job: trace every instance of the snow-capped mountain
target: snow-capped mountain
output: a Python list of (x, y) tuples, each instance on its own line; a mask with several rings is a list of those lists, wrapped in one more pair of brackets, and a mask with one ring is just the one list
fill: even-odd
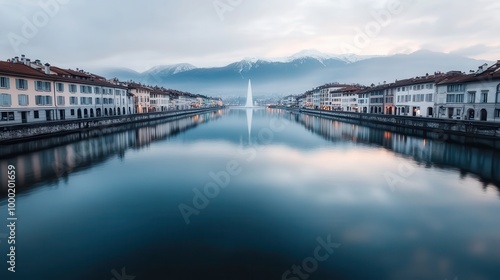
[(160, 75), (165, 76), (174, 75), (183, 72), (192, 70), (198, 68), (194, 66), (194, 65), (186, 63), (182, 63), (180, 64), (168, 65), (164, 65), (156, 66), (150, 69), (143, 73), (143, 74), (154, 75)]
[(159, 85), (202, 94), (216, 96), (231, 94), (241, 91), (245, 92), (248, 79), (252, 79), (255, 94), (298, 94), (325, 83), (333, 82), (370, 84), (407, 78), (434, 72), (456, 70), (467, 72), (474, 69), (488, 61), (477, 60), (452, 54), (438, 53), (424, 50), (409, 54), (401, 54), (384, 56), (330, 55), (313, 50), (305, 50), (296, 54), (282, 58), (247, 58), (224, 67), (206, 68), (196, 68), (189, 64), (182, 64), (155, 67), (143, 73), (121, 70), (96, 73), (110, 78), (115, 77), (125, 80), (132, 80), (153, 85)]
[(352, 63), (366, 59), (372, 58), (378, 56), (362, 56), (354, 54), (345, 54), (341, 55), (324, 53), (314, 49), (306, 49), (308, 50), (303, 50), (290, 56), (284, 57), (267, 58), (259, 57), (250, 57), (243, 60), (249, 63), (266, 62), (275, 62), (288, 63), (293, 61), (302, 59), (307, 58), (314, 59), (322, 63), (327, 60), (333, 59), (343, 61), (347, 63)]
[(272, 61), (281, 62), (290, 62), (298, 59), (307, 58), (311, 58), (317, 60), (322, 63), (327, 60), (334, 59), (343, 61), (347, 63), (351, 63), (359, 61), (370, 58), (374, 57), (376, 56), (363, 56), (352, 54), (336, 55), (338, 54), (329, 54), (318, 51), (314, 49), (306, 49), (308, 50), (303, 50), (299, 52), (288, 57), (280, 58), (276, 58)]

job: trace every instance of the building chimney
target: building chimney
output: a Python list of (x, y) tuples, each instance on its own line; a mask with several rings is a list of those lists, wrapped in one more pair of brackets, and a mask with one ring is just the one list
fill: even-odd
[(14, 57), (14, 62), (17, 63), (19, 62), (19, 57), (15, 56), (17, 57)]
[(26, 59), (25, 62), (25, 63), (27, 66), (31, 66), (31, 60), (30, 59)]
[(21, 62), (24, 63), (25, 63), (25, 56), (23, 53), (21, 56)]
[(50, 75), (51, 73), (50, 69), (50, 65), (51, 64), (47, 63), (45, 65), (45, 74)]

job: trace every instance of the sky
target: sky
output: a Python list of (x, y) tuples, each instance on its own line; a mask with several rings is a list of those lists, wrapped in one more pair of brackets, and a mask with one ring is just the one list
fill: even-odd
[(423, 49), (439, 52), (453, 53), (473, 58), (494, 61), (500, 59), (500, 38), (498, 28), (500, 24), (500, 2), (496, 0), (457, 1), (447, 0), (434, 1), (400, 0), (252, 0), (148, 0), (141, 1), (121, 0), (0, 0), (0, 25), (2, 29), (0, 40), (0, 61), (24, 54), (33, 60), (38, 59), (45, 63), (71, 68), (127, 67), (141, 72), (155, 66), (182, 63), (189, 63), (199, 67), (212, 67), (221, 66), (250, 57), (270, 58), (275, 57), (286, 57), (305, 49), (314, 49), (329, 54), (386, 55), (412, 52)]

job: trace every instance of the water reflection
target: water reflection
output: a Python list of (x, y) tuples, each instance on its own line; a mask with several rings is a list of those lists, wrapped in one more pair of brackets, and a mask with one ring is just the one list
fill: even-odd
[[(24, 268), (15, 274), (20, 279), (111, 279), (110, 270), (124, 268), (138, 279), (164, 279), (166, 274), (173, 279), (281, 279), (284, 272), (313, 254), (317, 238), (331, 235), (332, 241), (342, 244), (329, 259), (318, 264), (318, 269), (307, 279), (453, 279), (456, 275), (461, 279), (497, 279), (500, 256), (500, 226), (497, 215), (500, 210), (496, 190), (481, 191), (478, 179), (469, 177), (460, 179), (461, 153), (469, 152), (478, 166), (469, 165), (466, 174), (496, 161), (484, 158), (492, 149), (469, 148), (419, 137), (405, 136), (390, 131), (292, 114), (277, 110), (255, 110), (248, 119), (246, 110), (226, 110), (216, 114), (194, 116), (173, 122), (143, 124), (126, 131), (120, 131), (101, 137), (88, 137), (47, 150), (37, 150), (11, 157), (25, 171), (34, 168), (21, 162), (36, 163), (37, 177), (68, 178), (68, 187), (44, 188), (19, 197), (19, 208), (22, 213), (22, 228), (19, 232), (19, 255)], [(237, 161), (243, 172), (230, 178), (230, 182), (195, 215), (188, 227), (179, 209), (180, 203), (192, 205), (209, 182), (216, 182), (212, 173), (216, 171), (219, 180), (229, 161)], [(402, 161), (414, 167), (414, 174), (396, 191), (391, 190), (383, 177), (384, 172), (397, 169)], [(284, 124), (283, 129), (274, 131), (271, 141), (259, 141), (260, 132), (270, 130), (272, 121)], [(55, 159), (63, 168), (50, 171), (50, 165)], [(1, 203), (0, 212), (7, 212), (7, 204)], [(246, 145), (249, 128), (252, 145)], [(47, 141), (61, 141), (61, 136)]]
[[(170, 138), (181, 133), (222, 116), (222, 111), (216, 111), (187, 117), (181, 117), (174, 120), (159, 120), (146, 123), (140, 123), (88, 132), (68, 135), (61, 137), (48, 138), (43, 140), (3, 146), (0, 152), (3, 158), (0, 162), (0, 170), (7, 170), (7, 166), (11, 164), (16, 166), (17, 180), (17, 191), (19, 192), (36, 185), (56, 183), (62, 179), (66, 181), (69, 175), (74, 172), (84, 170), (104, 162), (116, 156), (123, 159), (128, 149), (137, 150), (147, 147), (153, 142)], [(0, 181), (6, 181), (5, 172), (0, 174)], [(2, 184), (2, 195), (6, 194), (7, 186)], [(24, 153), (19, 152), (24, 149)]]
[(428, 168), (436, 167), (441, 168), (451, 168), (459, 171), (462, 177), (472, 175), (480, 180), (485, 188), (490, 184), (496, 186), (500, 193), (500, 153), (498, 149), (457, 144), (405, 135), (384, 130), (367, 127), (308, 115), (294, 115), (290, 118), (303, 125), (310, 131), (321, 136), (330, 141), (335, 142), (343, 142), (348, 141), (368, 145), (373, 145), (385, 148), (398, 154), (409, 157)]

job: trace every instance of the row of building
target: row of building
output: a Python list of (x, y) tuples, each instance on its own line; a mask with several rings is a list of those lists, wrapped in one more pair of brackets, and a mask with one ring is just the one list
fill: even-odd
[(489, 67), (485, 64), (479, 67), (477, 71), (466, 74), (459, 71), (452, 71), (445, 73), (437, 72), (431, 75), (420, 76), (388, 83), (367, 87), (357, 84), (348, 85), (335, 83), (323, 85), (298, 96), (288, 95), (280, 101), (281, 105), (287, 106), (322, 110), (412, 116), (500, 122), (500, 60)]
[(4, 61), (0, 61), (0, 126), (10, 124), (89, 118), (120, 115), (148, 113), (153, 112), (222, 106), (222, 100), (164, 88), (156, 86), (148, 86), (133, 82), (122, 82), (116, 79), (109, 80), (101, 76), (80, 70), (64, 69), (46, 64), (42, 64), (40, 60), (31, 61), (23, 55)]

